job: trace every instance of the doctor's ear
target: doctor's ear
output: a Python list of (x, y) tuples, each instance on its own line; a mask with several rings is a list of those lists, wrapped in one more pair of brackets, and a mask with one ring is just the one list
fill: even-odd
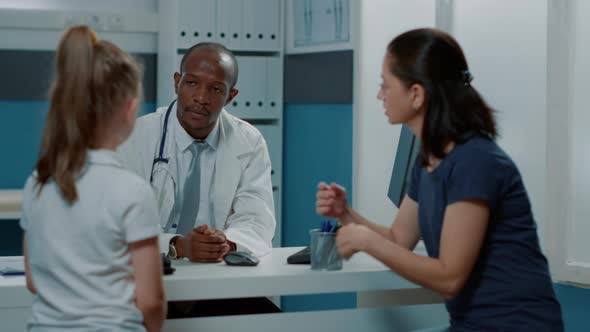
[(178, 94), (178, 88), (182, 77), (180, 73), (179, 72), (175, 72), (174, 75), (174, 85), (175, 93)]
[(224, 105), (224, 106), (227, 105), (238, 95), (239, 91), (237, 88), (232, 88), (229, 93), (228, 97)]

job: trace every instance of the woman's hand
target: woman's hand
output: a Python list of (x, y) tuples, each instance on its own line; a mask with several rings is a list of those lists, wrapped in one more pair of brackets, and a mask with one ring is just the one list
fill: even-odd
[(316, 212), (320, 215), (330, 218), (336, 219), (343, 225), (348, 223), (344, 218), (348, 212), (348, 204), (346, 198), (346, 189), (335, 183), (328, 185), (321, 181), (318, 186), (318, 191), (316, 197)]
[(345, 259), (349, 259), (351, 256), (360, 251), (365, 251), (368, 245), (376, 233), (366, 226), (357, 224), (350, 224), (338, 229), (336, 236), (336, 242), (340, 255)]

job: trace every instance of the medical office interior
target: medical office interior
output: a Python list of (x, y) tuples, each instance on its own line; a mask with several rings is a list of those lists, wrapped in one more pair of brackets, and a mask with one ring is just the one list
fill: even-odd
[[(22, 232), (18, 226), (21, 190), (38, 156), (48, 100), (47, 92), (52, 76), (55, 47), (64, 28), (76, 24), (89, 24), (101, 38), (111, 40), (136, 57), (144, 66), (144, 91), (140, 114), (146, 114), (174, 100), (172, 73), (177, 70), (182, 52), (195, 43), (207, 41), (220, 42), (236, 53), (240, 67), (238, 97), (225, 109), (255, 125), (267, 140), (272, 166), (272, 181), (277, 223), (273, 247), (299, 247), (309, 245), (309, 230), (318, 227), (323, 218), (315, 214), (315, 195), (318, 181), (338, 182), (347, 188), (353, 206), (370, 219), (388, 226), (398, 210), (388, 197), (391, 177), (399, 182), (409, 158), (402, 158), (411, 141), (402, 134), (402, 126), (389, 126), (377, 97), (382, 56), (387, 43), (397, 34), (416, 27), (435, 27), (451, 33), (462, 45), (475, 80), (471, 82), (497, 111), (500, 135), (499, 144), (513, 157), (522, 173), (534, 209), (543, 251), (548, 258), (555, 289), (563, 310), (566, 331), (589, 331), (588, 311), (590, 307), (590, 205), (587, 201), (590, 196), (590, 113), (587, 106), (590, 77), (590, 2), (581, 0), (121, 0), (0, 0), (0, 136), (3, 160), (0, 169), (0, 256), (22, 256)], [(444, 304), (426, 292), (390, 291), (383, 299), (369, 299), (371, 294), (352, 292), (304, 295), (263, 294), (281, 296), (279, 303), (284, 313), (353, 311), (372, 301), (385, 304), (367, 305), (366, 311), (385, 306), (392, 310), (398, 329), (434, 326), (444, 323)], [(0, 312), (0, 331), (17, 331), (2, 326), (9, 320), (22, 320), (18, 330), (24, 330), (26, 317), (5, 305), (11, 300), (2, 294)]]

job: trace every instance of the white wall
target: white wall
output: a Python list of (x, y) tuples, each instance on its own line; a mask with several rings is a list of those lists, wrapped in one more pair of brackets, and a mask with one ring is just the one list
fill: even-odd
[(547, 81), (547, 2), (538, 0), (454, 0), (452, 33), (463, 48), (471, 71), (474, 77), (472, 84), (495, 110), (500, 134), (499, 144), (513, 158), (520, 170), (533, 205), (533, 212), (541, 231), (545, 222), (544, 197), (546, 191), (545, 180), (547, 109), (545, 96)]
[(574, 218), (581, 221), (576, 223), (572, 230), (571, 257), (576, 261), (590, 262), (590, 250), (583, 250), (587, 247), (587, 240), (590, 235), (590, 207), (588, 203), (590, 196), (590, 131), (587, 127), (590, 123), (590, 112), (588, 108), (588, 95), (590, 84), (590, 21), (587, 20), (587, 16), (590, 11), (590, 1), (577, 1), (574, 34), (573, 60), (576, 70), (572, 72), (573, 108), (573, 148), (574, 154), (573, 158), (574, 186)]
[(574, 20), (571, 40), (571, 61), (572, 65), (570, 69), (571, 102), (572, 128), (571, 138), (572, 176), (573, 215), (568, 228), (568, 243), (566, 260), (568, 267), (567, 278), (574, 281), (590, 284), (590, 244), (588, 240), (590, 236), (590, 133), (588, 127), (590, 123), (590, 111), (588, 105), (588, 101), (590, 82), (590, 22), (587, 18), (590, 13), (590, 2), (583, 0), (572, 1), (570, 11)]
[(389, 124), (380, 101), (376, 99), (380, 82), (380, 74), (382, 61), (387, 45), (391, 39), (400, 33), (413, 28), (426, 27), (433, 27), (435, 23), (435, 0), (406, 1), (402, 0), (372, 0), (368, 1), (360, 1), (360, 23), (355, 51), (354, 76), (353, 135), (353, 206), (369, 219), (385, 225), (390, 225), (397, 210), (387, 197), (387, 189), (402, 126), (393, 126)]
[(499, 112), (497, 117), (501, 135), (499, 143), (514, 159), (521, 172), (533, 206), (533, 210), (538, 226), (543, 249), (549, 260), (553, 276), (556, 280), (590, 284), (590, 245), (587, 239), (590, 234), (590, 206), (587, 201), (590, 196), (590, 133), (587, 128), (590, 118), (587, 105), (588, 88), (590, 84), (590, 24), (586, 19), (590, 13), (590, 3), (584, 0), (570, 1), (549, 0), (545, 1), (531, 0), (454, 0), (452, 32), (464, 49), (475, 77), (473, 84)]

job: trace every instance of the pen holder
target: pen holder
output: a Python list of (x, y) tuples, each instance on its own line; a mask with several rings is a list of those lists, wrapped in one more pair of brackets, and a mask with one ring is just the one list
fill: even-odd
[(310, 242), (311, 252), (310, 257), (312, 270), (342, 270), (342, 259), (336, 247), (336, 233), (330, 232), (322, 232), (318, 229), (312, 229), (310, 232)]

